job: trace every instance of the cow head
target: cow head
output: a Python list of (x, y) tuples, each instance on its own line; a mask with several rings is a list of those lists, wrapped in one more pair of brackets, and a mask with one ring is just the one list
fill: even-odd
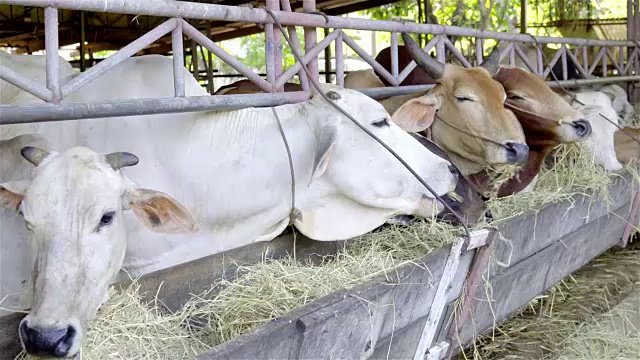
[(582, 113), (572, 108), (561, 96), (556, 93), (538, 76), (524, 69), (513, 67), (501, 67), (493, 77), (502, 85), (507, 95), (506, 105), (513, 110), (521, 124), (525, 134), (528, 145), (533, 148), (553, 147), (561, 143), (581, 141), (587, 138), (591, 132), (591, 126), (584, 118)]
[(433, 140), (449, 154), (453, 163), (457, 165), (464, 175), (478, 172), (487, 165), (520, 163), (527, 159), (528, 150), (522, 129), (512, 112), (504, 108), (503, 103), (506, 97), (504, 89), (491, 77), (497, 69), (497, 60), (495, 54), (479, 67), (467, 69), (453, 65), (444, 65), (429, 57), (407, 34), (403, 34), (406, 46), (419, 67), (436, 80), (437, 84), (423, 95), (407, 102), (394, 113), (393, 120), (407, 131), (418, 132), (430, 128)]
[[(363, 234), (385, 223), (387, 219), (397, 215), (412, 215), (425, 218), (436, 215), (444, 208), (435, 198), (408, 170), (383, 147), (361, 129), (346, 118), (317, 94), (306, 106), (304, 113), (295, 115), (307, 122), (295, 121), (306, 131), (311, 128), (317, 143), (310, 187), (299, 204), (302, 215), (294, 224), (304, 235), (317, 240), (339, 240)], [(367, 129), (392, 149), (439, 195), (443, 195), (455, 189), (456, 179), (449, 167), (450, 163), (432, 153), (394, 123), (381, 104), (359, 92), (325, 85), (329, 97), (349, 114), (353, 114), (359, 125)]]
[(137, 187), (120, 172), (120, 168), (137, 164), (138, 158), (128, 153), (116, 153), (103, 156), (85, 148), (74, 148), (62, 153), (52, 153), (33, 147), (24, 147), (21, 152), (27, 160), (37, 166), (34, 180), (0, 184), (0, 206), (16, 210), (24, 216), (27, 230), (27, 238), (33, 257), (34, 298), (30, 313), (20, 323), (19, 334), (23, 346), (28, 353), (58, 357), (71, 356), (77, 353), (89, 320), (94, 317), (99, 306), (106, 300), (108, 287), (123, 263), (126, 246), (124, 211), (129, 210), (151, 231), (163, 233), (180, 233), (197, 231), (197, 225), (189, 213), (179, 204), (163, 193)]

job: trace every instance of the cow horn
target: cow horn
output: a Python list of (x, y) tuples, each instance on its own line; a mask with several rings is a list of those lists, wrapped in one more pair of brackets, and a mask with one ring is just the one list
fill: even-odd
[(498, 45), (496, 45), (491, 53), (480, 65), (483, 68), (487, 70), (492, 77), (496, 74), (500, 66), (500, 50)]
[(48, 151), (36, 147), (29, 146), (21, 148), (21, 154), (24, 158), (35, 166), (39, 166), (43, 159), (44, 159), (49, 155)]
[(436, 80), (442, 77), (444, 73), (444, 64), (441, 63), (435, 60), (426, 54), (414, 40), (406, 33), (402, 33), (402, 37), (405, 44), (410, 54), (412, 59), (416, 62), (416, 64)]
[(116, 171), (124, 167), (133, 166), (138, 164), (139, 158), (135, 155), (130, 153), (124, 152), (116, 152), (105, 155), (106, 162)]

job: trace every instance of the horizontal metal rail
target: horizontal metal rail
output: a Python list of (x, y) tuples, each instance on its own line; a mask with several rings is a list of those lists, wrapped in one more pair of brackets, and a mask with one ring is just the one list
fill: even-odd
[[(248, 8), (181, 1), (153, 0), (38, 0), (1, 0), (2, 4), (42, 7), (53, 7), (63, 9), (138, 15), (146, 15), (166, 17), (178, 17), (205, 20), (215, 20), (269, 24), (273, 22), (265, 10)], [(455, 26), (450, 26), (393, 21), (372, 20), (331, 16), (324, 17), (319, 15), (282, 11), (273, 11), (283, 26), (287, 25), (324, 28), (333, 28), (428, 34), (440, 34), (532, 43), (533, 39), (527, 35), (474, 29)], [(536, 37), (537, 43), (569, 44), (585, 46), (626, 46), (633, 47), (638, 46), (632, 41), (610, 41), (594, 39), (543, 37)]]
[(234, 110), (252, 107), (276, 106), (303, 102), (309, 98), (310, 92), (293, 92), (269, 94), (251, 94), (187, 97), (124, 100), (84, 103), (25, 105), (0, 105), (0, 125), (68, 120), (146, 115), (205, 111)]

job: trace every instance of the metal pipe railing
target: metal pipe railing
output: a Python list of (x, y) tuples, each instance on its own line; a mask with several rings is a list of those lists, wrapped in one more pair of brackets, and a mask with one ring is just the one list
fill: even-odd
[(214, 96), (182, 97), (126, 100), (84, 103), (24, 105), (0, 105), (0, 124), (13, 124), (70, 120), (161, 114), (221, 110), (234, 110), (253, 107), (276, 106), (303, 102), (311, 95), (307, 92), (287, 92), (289, 93), (228, 95)]
[[(139, 15), (148, 15), (166, 17), (179, 17), (192, 19), (258, 23), (263, 24), (274, 23), (265, 10), (231, 6), (189, 2), (183, 1), (149, 0), (142, 1), (134, 0), (1, 0), (2, 4), (42, 7), (52, 7), (64, 9)], [(273, 11), (282, 25), (304, 26), (310, 28), (333, 28), (395, 32), (406, 32), (422, 34), (440, 34), (531, 43), (535, 41), (528, 35), (482, 30), (453, 26), (430, 24), (421, 24), (404, 22), (362, 19), (331, 16), (324, 17), (319, 15), (291, 12)], [(638, 46), (632, 41), (612, 41), (593, 39), (569, 38), (561, 38), (542, 36), (535, 39), (540, 43), (567, 44), (585, 46), (626, 46), (633, 47)], [(315, 10), (315, 0), (304, 1), (305, 10)]]
[(49, 7), (44, 9), (45, 27), (45, 40), (46, 62), (46, 82), (47, 88), (52, 92), (52, 102), (57, 103), (62, 99), (62, 95), (60, 87), (60, 59), (58, 53), (59, 46), (58, 29), (58, 9)]

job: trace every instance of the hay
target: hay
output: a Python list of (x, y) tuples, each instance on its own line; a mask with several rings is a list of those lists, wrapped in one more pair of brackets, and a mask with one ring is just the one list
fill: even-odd
[(557, 146), (549, 158), (549, 162), (545, 163), (539, 174), (537, 183), (533, 192), (520, 193), (497, 199), (492, 199), (487, 203), (495, 220), (501, 221), (540, 209), (544, 205), (568, 200), (573, 201), (575, 195), (584, 195), (595, 201), (603, 201), (608, 202), (608, 190), (616, 174), (609, 175), (601, 166), (596, 165), (580, 143), (573, 143)]
[(489, 166), (485, 168), (488, 176), (489, 182), (492, 186), (492, 188), (488, 192), (482, 195), (488, 198), (495, 198), (499, 190), (505, 182), (506, 182), (517, 175), (521, 168), (521, 165), (505, 164), (504, 165), (494, 166)]
[[(630, 249), (612, 249), (528, 304), (518, 315), (498, 327), (495, 338), (487, 337), (479, 339), (474, 346), (464, 354), (458, 355), (457, 359), (546, 359), (557, 358), (562, 354), (572, 359), (581, 358), (569, 355), (580, 342), (589, 341), (589, 332), (585, 330), (589, 328), (595, 333), (612, 324), (607, 324), (603, 315), (625, 298), (637, 295), (637, 285), (640, 280), (640, 247), (637, 243)], [(615, 344), (623, 344), (625, 338), (616, 338), (612, 335), (602, 338), (602, 343), (598, 344), (592, 342), (590, 347), (595, 348), (601, 345), (601, 351), (615, 351)], [(598, 359), (618, 359), (618, 357), (602, 357)], [(625, 313), (616, 313), (619, 317)]]

